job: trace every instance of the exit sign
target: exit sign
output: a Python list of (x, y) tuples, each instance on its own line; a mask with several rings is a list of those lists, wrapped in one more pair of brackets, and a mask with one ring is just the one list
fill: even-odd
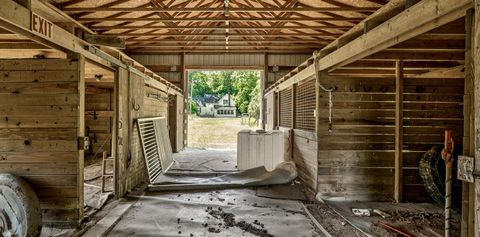
[(31, 23), (31, 29), (32, 31), (47, 37), (48, 38), (52, 38), (53, 32), (53, 23), (38, 15), (32, 12)]

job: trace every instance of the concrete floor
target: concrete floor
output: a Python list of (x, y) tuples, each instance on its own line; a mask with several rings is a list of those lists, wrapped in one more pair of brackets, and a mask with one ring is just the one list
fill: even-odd
[(208, 172), (237, 171), (236, 165), (236, 161), (237, 151), (234, 149), (215, 149), (193, 148), (188, 147), (178, 153), (174, 153), (173, 158), (175, 161), (174, 165), (171, 168), (172, 171), (185, 171), (186, 173), (191, 172)]
[(302, 205), (299, 201), (271, 199), (255, 196), (255, 190), (249, 189), (236, 189), (234, 190), (219, 190), (200, 192), (150, 193), (149, 193), (139, 199), (135, 205), (124, 215), (120, 221), (107, 236), (226, 236), (283, 236), (287, 237), (300, 236), (321, 236), (316, 230), (310, 219), (305, 215)]
[[(256, 188), (252, 189), (238, 189), (220, 190), (147, 193), (139, 199), (107, 236), (257, 236), (283, 236), (287, 237), (298, 236), (321, 236), (315, 229), (314, 225), (305, 214), (301, 201), (273, 199), (256, 196)], [(174, 155), (175, 164), (170, 171), (174, 172), (221, 172), (236, 171), (236, 150), (203, 149), (188, 148), (183, 151)]]

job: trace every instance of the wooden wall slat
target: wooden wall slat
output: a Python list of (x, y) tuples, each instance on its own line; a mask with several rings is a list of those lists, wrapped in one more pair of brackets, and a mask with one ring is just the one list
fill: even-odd
[(0, 60), (0, 172), (11, 173), (21, 176), (31, 185), (40, 199), (44, 222), (52, 224), (75, 225), (79, 223), (83, 209), (83, 202), (78, 189), (83, 188), (83, 180), (79, 180), (84, 167), (80, 164), (81, 154), (78, 150), (77, 140), (78, 132), (82, 124), (80, 113), (82, 109), (82, 98), (79, 93), (83, 86), (80, 77), (83, 65), (80, 60), (57, 59), (53, 60), (35, 59), (26, 60)]
[[(321, 108), (319, 112), (321, 125), (319, 129), (318, 192), (322, 197), (346, 200), (379, 201), (387, 201), (393, 199), (395, 114), (395, 91), (394, 78), (342, 78), (328, 77), (323, 79), (322, 83), (325, 87), (335, 88), (333, 95), (333, 133), (328, 133), (328, 93), (320, 93), (320, 102)], [(403, 120), (403, 157), (403, 176), (404, 200), (414, 202), (430, 201), (418, 172), (418, 163), (424, 152), (436, 144), (441, 144), (443, 140), (443, 133), (445, 129), (454, 129), (455, 140), (461, 143), (463, 132), (463, 79), (444, 79), (406, 78), (404, 87)]]

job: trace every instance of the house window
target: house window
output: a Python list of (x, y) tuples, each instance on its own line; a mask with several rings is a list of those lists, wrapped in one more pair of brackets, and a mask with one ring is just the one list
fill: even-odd
[(228, 105), (228, 99), (224, 99), (223, 101), (223, 105)]

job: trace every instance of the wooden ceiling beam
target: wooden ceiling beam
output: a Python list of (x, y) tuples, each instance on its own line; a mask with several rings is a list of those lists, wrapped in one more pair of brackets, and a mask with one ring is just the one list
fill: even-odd
[(197, 44), (199, 45), (132, 45), (127, 47), (127, 50), (141, 49), (157, 49), (172, 48), (191, 49), (195, 49), (199, 48), (204, 49), (222, 49), (226, 46), (233, 49), (247, 48), (258, 49), (295, 49), (310, 49), (315, 50), (321, 48), (317, 45), (203, 45)]
[(227, 30), (225, 29), (233, 30), (237, 29), (244, 30), (266, 30), (299, 29), (313, 29), (311, 30), (318, 29), (350, 29), (350, 26), (234, 26), (230, 24), (229, 26), (182, 26), (174, 25), (168, 26), (148, 25), (136, 26), (126, 25), (118, 26), (120, 25), (114, 26), (99, 26), (91, 27), (92, 30), (102, 30), (125, 29), (166, 29), (189, 30), (201, 29), (204, 30)]
[[(212, 39), (208, 38), (210, 39), (192, 39), (194, 40), (188, 39), (178, 39), (180, 40), (172, 39), (136, 39), (128, 40), (127, 44), (138, 43), (138, 42), (155, 43), (173, 43), (204, 42), (208, 43), (211, 42), (225, 42), (225, 40), (221, 38), (217, 39)], [(299, 39), (285, 39), (282, 38), (273, 40), (257, 39), (229, 39), (229, 42), (234, 42), (232, 43), (241, 42), (256, 42), (263, 43), (261, 42), (269, 43), (273, 43), (277, 42), (282, 43), (314, 43), (323, 44), (328, 42), (330, 41), (324, 40)]]
[[(163, 37), (192, 36), (205, 37), (203, 36), (216, 37), (225, 37), (225, 33), (208, 33), (210, 34), (202, 33), (173, 33), (169, 32), (163, 33), (130, 33), (126, 32), (120, 33), (110, 33), (106, 32), (104, 35), (123, 37), (133, 37), (150, 36)], [(326, 36), (337, 37), (342, 34), (337, 33), (333, 33), (327, 32), (311, 34), (313, 33), (280, 33), (276, 34), (256, 33), (233, 33), (229, 32), (229, 37), (275, 37), (282, 36), (289, 37), (287, 36), (302, 37), (311, 37)]]
[[(65, 12), (223, 12), (226, 10), (223, 8), (169, 8), (163, 9), (147, 7), (136, 7), (132, 8), (118, 7), (97, 7), (71, 8), (67, 8), (61, 9)], [(373, 12), (379, 9), (379, 7), (313, 7), (301, 7), (296, 8), (229, 8), (229, 12), (295, 12)]]
[(394, 60), (411, 61), (430, 61), (434, 62), (439, 61), (460, 61), (464, 60), (464, 52), (457, 52), (453, 53), (449, 52), (391, 52), (381, 51), (383, 52), (376, 53), (362, 59), (363, 61), (381, 60), (390, 61)]
[(259, 53), (265, 53), (288, 54), (300, 54), (304, 53), (306, 54), (310, 54), (314, 51), (307, 49), (301, 50), (297, 49), (295, 50), (267, 49), (269, 50), (261, 49), (204, 49), (162, 49), (158, 50), (148, 49), (144, 49), (142, 50), (126, 51), (127, 53), (132, 54), (146, 54), (144, 55), (153, 54), (164, 54), (181, 53), (185, 52), (186, 53), (217, 53), (221, 54), (228, 53), (236, 53), (247, 54), (254, 53), (252, 54)]
[(162, 18), (152, 18), (150, 14), (148, 18), (142, 17), (137, 18), (125, 17), (103, 17), (81, 18), (77, 18), (77, 21), (82, 22), (109, 22), (113, 21), (115, 22), (119, 21), (140, 22), (146, 22), (150, 21), (159, 22), (183, 22), (187, 21), (202, 22), (223, 22), (227, 21), (232, 22), (252, 22), (256, 21), (263, 22), (304, 22), (335, 21), (340, 21), (359, 22), (365, 18), (357, 17), (341, 17), (337, 16), (331, 17), (316, 17), (312, 18), (306, 17), (297, 17), (267, 18), (257, 17), (241, 18), (237, 17), (233, 18), (218, 17), (210, 18), (201, 17), (179, 18), (168, 19)]
[[(449, 68), (461, 65), (461, 62), (453, 61), (442, 61), (438, 62), (426, 61), (408, 61), (404, 63), (404, 69), (417, 68), (429, 69), (438, 68)], [(360, 60), (347, 65), (340, 68), (358, 68), (375, 69), (388, 68), (395, 69), (395, 61), (366, 61)]]

